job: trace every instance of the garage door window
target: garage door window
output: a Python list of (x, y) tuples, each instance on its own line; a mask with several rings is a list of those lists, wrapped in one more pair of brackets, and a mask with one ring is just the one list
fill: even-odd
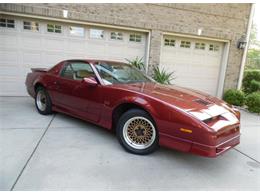
[(134, 42), (141, 42), (142, 40), (142, 35), (138, 34), (130, 34), (129, 41)]
[(111, 37), (110, 38), (114, 40), (123, 40), (123, 33), (119, 32), (111, 32)]
[(104, 30), (94, 29), (90, 29), (90, 38), (99, 39), (103, 39), (104, 37)]
[(187, 41), (181, 41), (181, 43), (180, 47), (185, 48), (190, 48), (191, 46), (191, 42)]
[(61, 25), (49, 24), (47, 24), (47, 31), (53, 33), (61, 33), (62, 31), (62, 30), (61, 27), (62, 29)]
[(0, 27), (15, 28), (15, 21), (11, 19), (8, 19), (0, 18)]
[(174, 47), (175, 45), (175, 40), (173, 39), (165, 39), (164, 42), (165, 47), (166, 46), (170, 46)]
[(83, 27), (79, 27), (71, 26), (69, 27), (70, 35), (75, 36), (83, 37), (84, 35), (84, 28)]
[(205, 50), (205, 43), (195, 43), (195, 49)]
[(209, 47), (209, 51), (219, 51), (219, 45), (214, 44), (210, 44)]
[(28, 21), (24, 21), (23, 24), (25, 30), (38, 31), (39, 31), (39, 23), (38, 22)]

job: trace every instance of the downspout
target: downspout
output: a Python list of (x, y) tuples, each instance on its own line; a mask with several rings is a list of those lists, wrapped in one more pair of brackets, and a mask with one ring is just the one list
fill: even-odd
[(252, 4), (250, 14), (247, 28), (246, 37), (246, 41), (247, 43), (245, 48), (243, 52), (242, 60), (241, 62), (240, 71), (237, 87), (237, 89), (241, 89), (243, 77), (245, 64), (246, 63), (246, 59), (249, 45), (249, 41), (251, 28), (253, 21), (253, 17), (255, 9), (255, 4)]

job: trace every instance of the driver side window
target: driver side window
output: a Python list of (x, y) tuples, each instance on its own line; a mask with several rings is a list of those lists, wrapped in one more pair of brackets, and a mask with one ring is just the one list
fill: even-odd
[(92, 69), (90, 65), (90, 64), (82, 62), (72, 62), (68, 64), (64, 67), (64, 68), (61, 74), (61, 76), (69, 79), (76, 80), (81, 80), (86, 77), (95, 77), (95, 74)]

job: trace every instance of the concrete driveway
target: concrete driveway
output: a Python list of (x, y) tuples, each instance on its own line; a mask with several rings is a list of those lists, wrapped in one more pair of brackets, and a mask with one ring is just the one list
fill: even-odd
[(0, 190), (260, 190), (260, 116), (242, 111), (242, 130), (241, 144), (223, 155), (215, 159), (206, 158), (162, 148), (149, 156), (141, 156), (130, 154), (124, 151), (117, 141), (115, 135), (101, 128), (74, 118), (69, 117), (62, 114), (57, 114), (50, 116), (43, 116), (37, 113), (32, 97), (0, 97), (0, 118), (1, 122), (0, 137)]

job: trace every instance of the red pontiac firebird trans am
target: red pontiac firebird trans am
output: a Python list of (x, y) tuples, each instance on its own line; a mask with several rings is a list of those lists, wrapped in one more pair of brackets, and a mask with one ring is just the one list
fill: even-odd
[(61, 62), (49, 69), (35, 68), (27, 75), (26, 82), (27, 91), (35, 100), (35, 104), (37, 109), (40, 114), (50, 114), (54, 111), (64, 113), (96, 124), (111, 130), (115, 129), (117, 137), (120, 143), (127, 151), (137, 154), (148, 154), (156, 150), (159, 145), (162, 146), (208, 157), (215, 157), (240, 143), (240, 115), (239, 111), (221, 100), (201, 92), (172, 85), (162, 85), (157, 83), (138, 70), (129, 65), (119, 62), (92, 60), (67, 60)]

